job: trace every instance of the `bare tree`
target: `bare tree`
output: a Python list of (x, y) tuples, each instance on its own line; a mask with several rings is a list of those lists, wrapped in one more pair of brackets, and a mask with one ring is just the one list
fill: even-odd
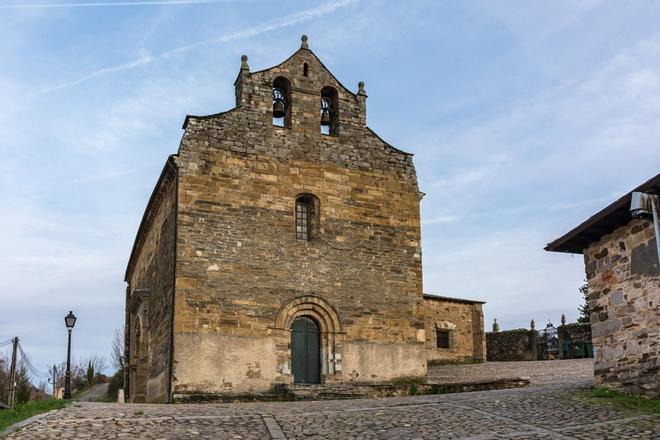
[(87, 366), (91, 366), (93, 371), (97, 374), (101, 373), (108, 367), (106, 358), (102, 356), (95, 355), (91, 356), (88, 360), (86, 364), (82, 364), (85, 369), (85, 373), (87, 370)]
[(112, 346), (111, 359), (114, 367), (118, 370), (124, 369), (124, 332), (119, 329), (115, 329), (113, 339)]
[(4, 355), (0, 355), (0, 403), (8, 403), (8, 399), (10, 383), (10, 376), (9, 374), (10, 368), (8, 359)]

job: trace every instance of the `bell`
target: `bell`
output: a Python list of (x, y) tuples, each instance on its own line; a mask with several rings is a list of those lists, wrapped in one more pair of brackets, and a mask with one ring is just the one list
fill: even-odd
[(330, 125), (330, 113), (328, 109), (327, 108), (323, 108), (321, 111), (321, 125), (326, 126)]
[(281, 118), (285, 117), (286, 113), (286, 108), (285, 103), (281, 100), (275, 100), (273, 103), (273, 117), (276, 118)]
[(329, 126), (331, 121), (331, 116), (330, 112), (331, 102), (329, 98), (327, 97), (322, 97), (321, 100), (321, 120), (320, 122), (322, 126)]

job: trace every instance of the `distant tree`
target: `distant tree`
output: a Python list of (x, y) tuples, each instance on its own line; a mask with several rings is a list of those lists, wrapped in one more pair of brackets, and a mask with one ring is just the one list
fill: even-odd
[(115, 329), (112, 345), (111, 358), (114, 367), (117, 369), (110, 381), (107, 393), (107, 395), (111, 401), (116, 401), (118, 392), (118, 390), (124, 388), (124, 369), (125, 365), (124, 352), (124, 332), (119, 329)]
[(121, 371), (124, 367), (124, 335), (123, 331), (119, 329), (115, 329), (113, 338), (111, 356), (111, 360), (114, 368)]
[[(28, 401), (31, 397), (33, 387), (30, 381), (29, 373), (25, 364), (22, 360), (19, 360), (16, 366), (16, 373), (15, 380), (16, 388), (15, 403), (23, 403)], [(10, 361), (5, 357), (0, 357), (0, 403), (8, 403), (10, 386)]]
[(9, 394), (9, 378), (10, 368), (9, 361), (4, 355), (0, 355), (0, 403), (7, 403)]
[(580, 315), (576, 322), (581, 323), (590, 323), (590, 311), (588, 295), (588, 285), (585, 281), (582, 286), (579, 289), (579, 290), (583, 297), (583, 304), (578, 307)]
[(94, 375), (94, 365), (93, 365), (91, 360), (89, 360), (86, 372), (86, 378), (87, 386), (89, 386), (93, 385), (95, 373)]
[(124, 388), (124, 369), (122, 368), (117, 370), (110, 380), (107, 392), (107, 395), (111, 401), (116, 401), (118, 394), (118, 390)]
[(28, 371), (23, 361), (20, 361), (17, 366), (16, 371), (16, 402), (17, 404), (28, 402), (31, 398), (32, 390), (33, 386), (30, 382)]

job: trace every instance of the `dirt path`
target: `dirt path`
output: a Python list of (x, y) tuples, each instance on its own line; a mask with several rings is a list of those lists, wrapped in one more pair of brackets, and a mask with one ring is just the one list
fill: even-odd
[(108, 389), (109, 383), (104, 383), (93, 386), (89, 389), (81, 394), (72, 399), (76, 401), (93, 402), (102, 402), (105, 395)]

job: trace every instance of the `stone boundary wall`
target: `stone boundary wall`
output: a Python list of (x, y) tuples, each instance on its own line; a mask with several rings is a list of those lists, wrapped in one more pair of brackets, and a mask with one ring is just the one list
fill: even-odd
[(525, 361), (538, 360), (538, 355), (537, 349), (538, 343), (538, 334), (535, 330), (519, 329), (497, 332), (486, 332), (487, 357), (487, 361)]
[[(561, 359), (569, 359), (577, 357), (593, 357), (593, 355), (589, 349), (592, 342), (591, 329), (591, 325), (587, 323), (572, 323), (559, 326), (557, 329), (559, 353)], [(587, 353), (582, 353), (584, 343), (589, 344)], [(581, 345), (583, 347), (576, 347), (576, 343)], [(567, 345), (563, 344), (565, 340), (568, 344)]]

